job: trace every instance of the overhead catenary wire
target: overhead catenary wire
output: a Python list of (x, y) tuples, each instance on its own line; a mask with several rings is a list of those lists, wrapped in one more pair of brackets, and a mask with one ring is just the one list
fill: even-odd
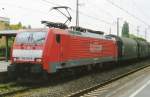
[(53, 2), (46, 0), (41, 0), (43, 1), (50, 4), (57, 6), (62, 6), (59, 4), (57, 4)]
[[(19, 5), (8, 3), (1, 3), (0, 1), (0, 5), (1, 4), (9, 6), (13, 6), (19, 9), (27, 10), (28, 11), (40, 14), (43, 13), (41, 14), (46, 14), (48, 13), (40, 10), (38, 10), (25, 7), (23, 7)], [(79, 13), (82, 15), (87, 17), (90, 18), (97, 20), (106, 24), (110, 25), (112, 24), (104, 20), (98, 18), (91, 15), (89, 15), (80, 11)], [(58, 4), (51, 2), (47, 0), (41, 0), (43, 1), (56, 6), (60, 6), (62, 5)], [(75, 12), (75, 9), (72, 9), (73, 12)]]
[[(89, 18), (102, 22), (109, 25), (111, 25), (113, 24), (109, 22), (98, 18), (93, 16), (80, 11), (79, 12), (80, 14)], [(48, 0), (41, 0), (43, 1), (50, 4), (57, 6), (62, 6), (59, 4), (57, 4)], [(77, 12), (75, 11), (77, 10), (73, 9), (70, 11)]]
[[(11, 6), (9, 5), (14, 6), (17, 8), (29, 11), (30, 12), (32, 12), (42, 14), (47, 14), (47, 12), (44, 12), (44, 11), (31, 8), (20, 6), (22, 5), (18, 5), (9, 3), (0, 3), (2, 4), (6, 4), (4, 5)], [(79, 13), (83, 16), (96, 20), (104, 23), (108, 25), (112, 25), (112, 23), (108, 21), (101, 19), (100, 18), (90, 14), (80, 11)], [(50, 4), (57, 6), (61, 6), (61, 5), (49, 0), (41, 0), (47, 3), (44, 4), (48, 6)], [(105, 13), (111, 17), (112, 15), (108, 12)], [(142, 20), (141, 21), (145, 23), (143, 24), (149, 25), (149, 24)], [(73, 12), (75, 12), (75, 9), (72, 9)], [(111, 0), (106, 0), (109, 1)]]
[[(105, 9), (105, 10), (97, 7), (98, 11), (102, 11), (103, 12), (108, 16), (112, 18), (114, 22), (114, 17), (110, 12)], [(90, 3), (90, 5), (97, 6), (96, 4), (92, 3)]]
[(148, 18), (150, 18), (150, 16), (147, 14), (140, 8), (139, 7), (135, 1), (136, 0), (131, 0), (134, 6), (137, 10), (138, 11), (145, 17)]
[(146, 25), (150, 26), (149, 23), (146, 22), (140, 18), (131, 13), (127, 10), (114, 3), (114, 2), (110, 0), (106, 0), (107, 2), (114, 6), (118, 8), (124, 12), (131, 16), (135, 19)]
[[(132, 14), (125, 9), (119, 6), (113, 2), (109, 0), (107, 0), (107, 1), (116, 7), (120, 9), (126, 13), (131, 16), (135, 19), (145, 24), (146, 25), (150, 25), (148, 23), (138, 17), (133, 14)], [(98, 17), (95, 17), (92, 15), (87, 14), (83, 12), (79, 11), (80, 14), (87, 17), (92, 19), (97, 20), (106, 24), (111, 25), (113, 24), (105, 20), (97, 18)], [(43, 1), (50, 4), (58, 6), (62, 6), (61, 5), (48, 0), (41, 0)], [(106, 14), (112, 17), (112, 15), (108, 12), (106, 12)], [(74, 12), (77, 10), (73, 9), (71, 10)]]
[(32, 12), (37, 13), (48, 14), (46, 12), (39, 10), (29, 8), (25, 7), (23, 7), (19, 5), (8, 3), (4, 3), (0, 2), (0, 4), (1, 4), (9, 6), (13, 6), (19, 9), (21, 9), (26, 10)]
[[(136, 0), (131, 0), (134, 6), (137, 10), (139, 12), (146, 18), (150, 18), (150, 16), (144, 12), (141, 8), (141, 6), (139, 9), (139, 7), (135, 1)], [(146, 30), (148, 30), (150, 26), (149, 24), (148, 27), (145, 27)], [(147, 35), (147, 32), (146, 33)], [(145, 39), (146, 39), (146, 38), (145, 37)]]
[[(146, 21), (145, 21), (134, 14), (130, 12), (124, 8), (123, 8), (120, 6), (116, 4), (112, 1), (110, 0), (105, 0), (114, 6), (118, 8), (122, 11), (129, 15), (130, 16), (134, 19), (144, 24), (145, 25), (146, 25), (150, 26), (148, 22)], [(105, 20), (99, 18), (92, 15), (88, 14), (85, 13), (80, 11), (79, 13), (83, 16), (96, 20), (104, 23), (110, 25), (111, 25), (113, 24)], [(47, 1), (47, 3), (52, 4), (57, 6), (61, 6), (60, 5), (48, 0), (44, 0), (42, 1)], [(114, 16), (109, 13), (110, 12), (105, 12), (106, 14), (113, 17)], [(130, 23), (130, 25), (135, 26), (135, 27), (137, 26)], [(72, 9), (73, 12), (76, 12), (74, 11), (76, 10)]]

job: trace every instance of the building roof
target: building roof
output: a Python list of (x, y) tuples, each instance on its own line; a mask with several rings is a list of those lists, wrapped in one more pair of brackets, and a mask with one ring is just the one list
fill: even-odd
[(16, 36), (16, 35), (18, 31), (16, 30), (3, 30), (1, 31), (0, 32), (0, 36)]
[(0, 17), (0, 21), (8, 22), (9, 24), (10, 20), (10, 19), (6, 17)]
[(0, 36), (16, 36), (17, 33), (22, 32), (31, 32), (44, 31), (48, 31), (48, 29), (38, 28), (36, 29), (28, 29), (14, 30), (1, 30), (0, 32)]

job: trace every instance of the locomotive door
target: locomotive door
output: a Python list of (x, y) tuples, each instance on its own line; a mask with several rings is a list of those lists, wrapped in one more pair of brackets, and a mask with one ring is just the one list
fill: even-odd
[(68, 51), (68, 37), (69, 36), (65, 35), (60, 34), (62, 35), (59, 34), (55, 36), (57, 37), (56, 38), (58, 46), (58, 53), (59, 51), (58, 55), (58, 59), (61, 64), (65, 64), (63, 63), (67, 60), (64, 59), (67, 59), (69, 49)]
[(58, 62), (61, 63), (61, 35), (60, 34), (56, 34), (57, 49), (58, 53), (57, 52), (58, 56), (57, 54), (58, 60)]

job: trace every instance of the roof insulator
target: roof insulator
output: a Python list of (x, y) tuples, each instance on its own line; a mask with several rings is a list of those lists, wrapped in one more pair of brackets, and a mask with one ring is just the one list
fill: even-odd
[(68, 26), (63, 23), (58, 23), (47, 21), (41, 21), (41, 23), (49, 27), (50, 29), (51, 27), (63, 29), (68, 29)]
[(73, 26), (72, 26), (69, 28), (76, 31), (85, 32), (86, 32), (98, 34), (104, 34), (104, 32), (100, 31), (93, 30), (85, 28)]

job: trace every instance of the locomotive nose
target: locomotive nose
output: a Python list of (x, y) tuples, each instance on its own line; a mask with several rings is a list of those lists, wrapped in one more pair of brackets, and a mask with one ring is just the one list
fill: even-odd
[[(17, 61), (34, 61), (41, 62), (42, 61), (41, 57), (42, 59), (42, 52), (44, 51), (40, 50), (36, 50), (24, 49), (15, 49), (14, 48), (13, 53), (12, 55), (16, 62)], [(15, 58), (16, 58), (16, 59), (15, 60)]]

